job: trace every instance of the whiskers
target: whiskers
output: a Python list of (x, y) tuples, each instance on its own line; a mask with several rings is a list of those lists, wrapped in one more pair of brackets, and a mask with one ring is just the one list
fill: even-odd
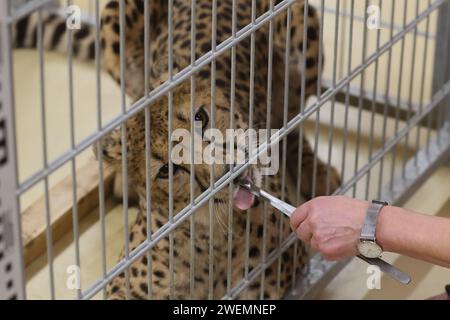
[[(230, 203), (229, 202), (222, 199), (214, 199), (214, 206), (213, 204), (214, 215), (218, 223), (219, 230), (226, 236), (230, 233), (233, 234), (233, 227), (228, 225), (228, 212)], [(220, 200), (218, 201), (215, 200)]]

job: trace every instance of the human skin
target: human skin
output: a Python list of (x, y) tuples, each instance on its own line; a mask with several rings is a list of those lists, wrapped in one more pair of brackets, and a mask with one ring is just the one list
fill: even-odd
[[(327, 260), (340, 260), (357, 254), (357, 245), (361, 232), (361, 230), (370, 202), (359, 200), (344, 196), (330, 196), (328, 197), (319, 197), (307, 202), (295, 210), (291, 217), (291, 227), (300, 239), (322, 253)], [(435, 264), (450, 268), (450, 219), (421, 214), (402, 208), (391, 206), (384, 206), (381, 211), (377, 222), (376, 235), (377, 242), (386, 251), (398, 253)]]

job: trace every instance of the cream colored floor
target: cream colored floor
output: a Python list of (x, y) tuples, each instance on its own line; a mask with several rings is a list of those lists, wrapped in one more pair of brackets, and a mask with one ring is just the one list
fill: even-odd
[[(445, 283), (450, 281), (450, 270), (433, 266), (404, 257), (389, 255), (389, 259), (410, 273), (414, 280), (410, 286), (401, 286), (384, 276), (381, 290), (367, 291), (366, 286), (366, 265), (356, 260), (352, 262), (338, 275), (321, 295), (321, 299), (392, 299), (421, 299), (441, 292)], [(19, 167), (21, 181), (42, 167), (42, 153), (39, 94), (39, 72), (37, 56), (34, 51), (19, 51), (14, 53), (15, 84), (16, 88)], [(48, 155), (49, 162), (58, 158), (70, 145), (69, 105), (66, 57), (47, 52), (45, 61)], [(96, 98), (95, 75), (93, 64), (74, 62), (74, 73), (75, 139), (79, 141), (96, 131)], [(80, 222), (80, 246), (83, 288), (89, 287), (102, 276), (100, 225), (96, 211)], [(442, 167), (421, 187), (406, 205), (413, 210), (450, 217), (450, 191), (448, 187), (450, 167)], [(351, 108), (349, 114), (349, 132), (347, 140), (347, 149), (343, 151), (343, 137), (344, 106), (336, 103), (335, 116), (336, 125), (333, 136), (331, 163), (341, 170), (343, 155), (346, 156), (344, 181), (353, 175), (355, 166), (357, 113), (355, 108)], [(75, 292), (66, 289), (67, 267), (75, 263), (73, 234), (69, 233), (55, 244), (55, 260), (54, 264), (57, 298), (74, 298)], [(108, 203), (109, 213), (106, 218), (106, 261), (108, 270), (113, 266), (123, 245), (123, 216), (121, 207), (113, 203)], [(42, 256), (26, 269), (28, 298), (43, 299), (49, 298), (47, 257)], [(116, 85), (106, 76), (102, 76), (102, 115), (104, 124), (120, 112), (120, 94)], [(368, 161), (371, 113), (363, 112), (362, 123), (362, 136), (359, 153), (359, 169)], [(330, 119), (330, 103), (322, 108), (319, 153), (322, 159), (327, 159), (329, 142), (327, 124)], [(42, 186), (38, 185), (21, 198), (22, 210), (42, 195)], [(369, 198), (376, 197), (380, 166), (376, 164), (372, 171), (369, 187)], [(380, 147), (382, 117), (377, 115), (374, 119), (374, 151)], [(71, 171), (67, 164), (50, 177), (50, 185), (54, 184)], [(391, 155), (387, 154), (383, 178), (383, 185), (390, 180)], [(357, 198), (365, 198), (366, 178), (357, 183)], [(314, 119), (310, 118), (305, 127), (311, 142), (314, 136)], [(325, 74), (331, 75), (332, 51), (327, 49)], [(92, 154), (90, 149), (77, 157), (77, 166), (83, 164)], [(394, 121), (388, 121), (387, 136), (391, 138), (394, 128)], [(368, 69), (367, 85), (371, 88), (373, 74)], [(402, 158), (398, 157), (395, 166), (397, 174), (401, 168)], [(380, 68), (380, 84), (385, 77), (386, 67)], [(403, 85), (402, 97), (407, 97), (408, 93)], [(398, 66), (399, 57), (394, 56), (394, 66)], [(415, 80), (414, 85), (414, 96), (419, 91)], [(130, 209), (130, 221), (136, 213)], [(393, 76), (393, 83), (398, 83), (398, 76)], [(406, 154), (411, 154), (411, 141)], [(325, 25), (331, 28), (332, 20)], [(405, 45), (410, 46), (410, 38)], [(353, 64), (361, 63), (356, 59)], [(373, 50), (373, 41), (369, 45)], [(326, 32), (328, 36), (334, 33)], [(356, 40), (355, 45), (361, 44)]]
[[(20, 182), (25, 180), (43, 168), (43, 150), (41, 119), (40, 89), (38, 56), (34, 50), (17, 50), (13, 57), (14, 61), (17, 139), (19, 176)], [(70, 149), (71, 132), (70, 127), (70, 115), (67, 58), (59, 54), (53, 53), (46, 53), (44, 66), (45, 86), (45, 95), (47, 151), (47, 162), (51, 163)], [(94, 64), (74, 61), (74, 85), (73, 89), (74, 99), (74, 133), (75, 143), (78, 143), (95, 132), (97, 127), (96, 81), (95, 79)], [(104, 125), (118, 114), (120, 109), (120, 94), (115, 83), (107, 76), (102, 76), (102, 121)], [(38, 184), (22, 196), (21, 205), (23, 210), (43, 193), (43, 184)], [(70, 163), (63, 166), (50, 176), (50, 186), (55, 184), (70, 173)], [(76, 158), (77, 166), (82, 166), (88, 159), (93, 157), (93, 151), (89, 148), (82, 153)]]

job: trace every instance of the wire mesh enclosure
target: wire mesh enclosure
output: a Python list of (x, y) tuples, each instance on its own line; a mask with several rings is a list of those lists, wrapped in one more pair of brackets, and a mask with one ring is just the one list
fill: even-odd
[[(290, 230), (288, 219), (269, 205), (243, 193), (236, 181), (246, 178), (295, 206), (319, 195), (341, 194), (364, 199), (380, 198), (401, 206), (437, 166), (449, 160), (450, 150), (450, 2), (446, 0), (362, 0), (280, 0), (102, 1), (7, 0), (0, 4), (0, 299), (64, 299), (189, 299), (270, 299), (315, 297), (349, 261), (330, 262), (304, 246)], [(244, 132), (243, 143), (230, 144), (240, 132)], [(242, 161), (231, 155), (243, 151)]]

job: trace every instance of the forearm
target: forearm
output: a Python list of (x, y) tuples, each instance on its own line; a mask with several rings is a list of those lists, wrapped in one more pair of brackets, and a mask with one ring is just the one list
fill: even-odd
[(388, 206), (381, 211), (377, 228), (377, 240), (381, 245), (385, 251), (390, 251), (424, 260), (450, 268), (450, 219), (420, 214), (396, 207)]

